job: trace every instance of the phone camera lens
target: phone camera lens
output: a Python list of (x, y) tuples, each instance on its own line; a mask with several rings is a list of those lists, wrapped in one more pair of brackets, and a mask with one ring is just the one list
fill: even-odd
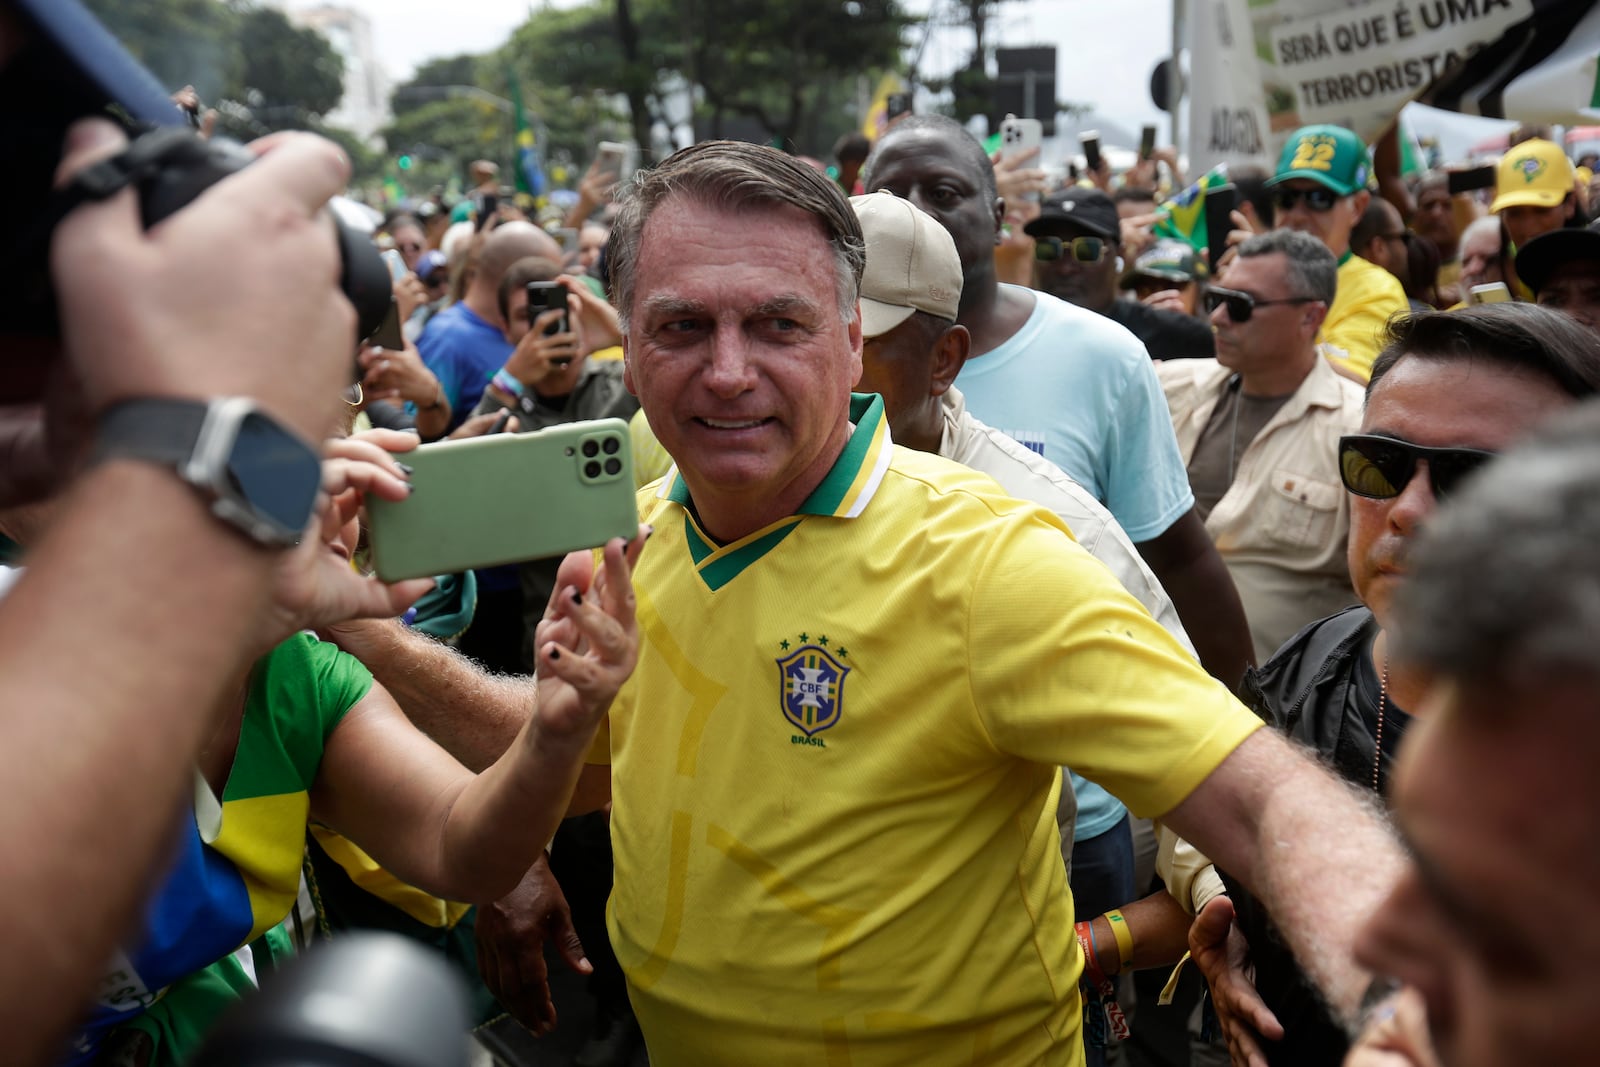
[(606, 474), (614, 476), (620, 474), (622, 470), (622, 465), (619, 459), (612, 458), (605, 461), (604, 469)]
[(608, 455), (613, 455), (617, 454), (620, 448), (620, 443), (618, 439), (614, 437), (608, 437), (603, 442), (602, 447), (604, 452)]
[(599, 455), (599, 446), (597, 442), (593, 440), (585, 440), (582, 445), (582, 453), (587, 458), (593, 458)]
[(597, 478), (601, 475), (602, 471), (601, 464), (597, 461), (590, 461), (584, 465), (584, 472), (585, 476), (592, 479)]

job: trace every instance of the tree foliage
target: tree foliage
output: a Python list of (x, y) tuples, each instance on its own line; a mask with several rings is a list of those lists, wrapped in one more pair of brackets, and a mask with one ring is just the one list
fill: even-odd
[(174, 90), (191, 83), (205, 100), (218, 99), (242, 62), (237, 40), (235, 12), (217, 0), (85, 0), (86, 5), (129, 50), (165, 85)]
[(260, 119), (275, 128), (296, 127), (305, 124), (305, 115), (321, 116), (337, 107), (343, 95), (344, 62), (324, 35), (312, 28), (294, 26), (282, 12), (272, 8), (250, 6), (237, 9), (238, 42), (243, 57), (228, 95), (247, 101)]
[(590, 0), (573, 8), (540, 8), (514, 33), (508, 49), (529, 77), (559, 90), (580, 87), (625, 97), (634, 139), (647, 146), (650, 124), (665, 114), (665, 86), (687, 84), (696, 99), (698, 124), (714, 136), (729, 118), (744, 119), (769, 138), (802, 151), (824, 152), (843, 125), (855, 125), (853, 113), (841, 119), (841, 108), (854, 98), (856, 75), (897, 65), (902, 31), (912, 22), (895, 0)]
[(88, 6), (135, 57), (145, 64), (171, 90), (191, 83), (207, 104), (230, 101), (236, 105), (222, 109), (227, 125), (245, 135), (266, 129), (316, 127), (319, 118), (336, 107), (342, 95), (343, 61), (324, 36), (313, 29), (293, 26), (282, 13), (247, 0), (86, 0)]

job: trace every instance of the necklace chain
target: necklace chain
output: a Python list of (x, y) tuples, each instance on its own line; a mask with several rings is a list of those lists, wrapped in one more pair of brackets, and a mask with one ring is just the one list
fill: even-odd
[(1381, 794), (1380, 783), (1380, 772), (1382, 753), (1382, 747), (1389, 680), (1389, 670), (1386, 658), (1380, 676), (1380, 698), (1378, 704), (1375, 737), (1375, 751), (1372, 774), (1372, 789)]

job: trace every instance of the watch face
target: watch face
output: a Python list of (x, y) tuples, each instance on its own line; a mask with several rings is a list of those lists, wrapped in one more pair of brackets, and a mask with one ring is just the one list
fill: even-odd
[(265, 416), (252, 412), (241, 420), (228, 464), (229, 481), (259, 517), (279, 527), (291, 538), (305, 529), (312, 513), (321, 478), (319, 457), (306, 444), (282, 429)]

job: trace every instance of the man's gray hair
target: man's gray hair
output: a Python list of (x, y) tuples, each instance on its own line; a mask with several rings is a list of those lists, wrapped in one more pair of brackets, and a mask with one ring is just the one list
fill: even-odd
[(761, 210), (776, 206), (792, 206), (814, 216), (833, 250), (839, 315), (846, 324), (854, 320), (865, 259), (865, 244), (856, 215), (836, 183), (809, 166), (775, 149), (734, 141), (708, 141), (681, 150), (654, 168), (637, 174), (620, 201), (608, 248), (610, 282), (623, 330), (627, 329), (633, 305), (635, 277), (644, 230), (653, 211), (675, 195), (718, 209), (732, 211)]
[(1281, 253), (1286, 259), (1288, 284), (1294, 297), (1317, 300), (1331, 305), (1336, 295), (1338, 262), (1324, 243), (1311, 235), (1282, 228), (1250, 237), (1238, 247), (1239, 258), (1251, 258)]
[(1600, 401), (1590, 401), (1556, 418), (1540, 432), (1476, 474), (1424, 532), (1410, 558), (1410, 577), (1396, 595), (1395, 657), (1461, 681), (1514, 686), (1558, 676), (1600, 679), (1600, 435)]

